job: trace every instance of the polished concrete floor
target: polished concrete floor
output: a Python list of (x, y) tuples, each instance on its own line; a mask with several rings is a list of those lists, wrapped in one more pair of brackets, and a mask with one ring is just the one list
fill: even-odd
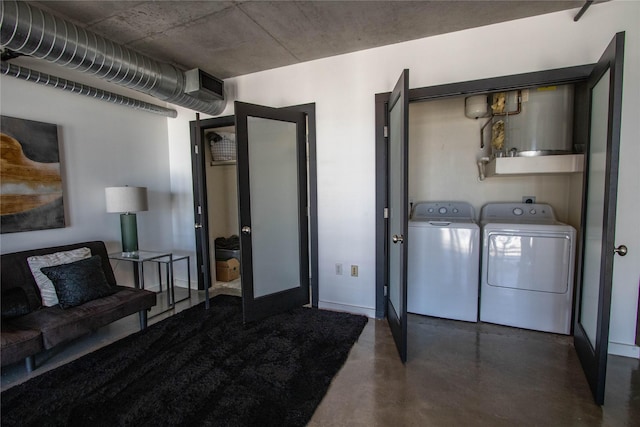
[[(409, 357), (405, 366), (400, 362), (386, 321), (370, 319), (368, 323), (310, 422), (310, 426), (640, 426), (640, 360), (609, 356), (607, 389), (605, 405), (601, 407), (594, 404), (570, 337), (528, 331), (488, 324), (473, 324), (411, 315), (409, 326)], [(39, 368), (29, 376), (21, 363), (1, 369), (3, 390), (107, 344), (137, 330), (137, 319), (134, 315), (106, 327), (63, 348), (44, 355), (38, 359)], [(204, 292), (194, 292), (191, 299), (178, 304), (176, 312), (204, 300)], [(211, 294), (238, 292), (234, 284), (225, 284), (212, 290)], [(151, 319), (152, 324), (173, 313), (167, 312)]]
[(311, 420), (310, 426), (606, 426), (640, 426), (640, 360), (609, 356), (606, 402), (603, 407), (595, 405), (572, 343), (573, 338), (482, 323), (476, 324), (411, 315), (408, 330), (408, 360), (405, 366), (400, 362), (386, 321), (370, 319), (343, 368), (333, 381), (332, 386)]

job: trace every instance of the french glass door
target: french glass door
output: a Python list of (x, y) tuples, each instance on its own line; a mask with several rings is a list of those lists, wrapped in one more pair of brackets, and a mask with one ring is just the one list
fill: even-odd
[(306, 122), (305, 113), (235, 102), (241, 250), (241, 274), (244, 322), (254, 321), (291, 308), (309, 303), (309, 269), (307, 191)]
[(407, 245), (406, 240), (408, 228), (408, 194), (407, 190), (408, 172), (408, 91), (409, 70), (404, 69), (390, 97), (388, 107), (388, 163), (387, 167), (389, 180), (388, 187), (388, 192), (387, 261), (388, 282), (387, 291), (387, 317), (401, 360), (406, 363), (407, 357)]
[(582, 268), (579, 281), (574, 332), (575, 347), (597, 404), (603, 404), (605, 387), (614, 254), (625, 255), (627, 250), (625, 246), (615, 247), (615, 224), (621, 113), (624, 33), (617, 33), (594, 68), (588, 82), (590, 93), (590, 110), (589, 139), (587, 157), (587, 172), (585, 176), (585, 199), (583, 203), (582, 236)]

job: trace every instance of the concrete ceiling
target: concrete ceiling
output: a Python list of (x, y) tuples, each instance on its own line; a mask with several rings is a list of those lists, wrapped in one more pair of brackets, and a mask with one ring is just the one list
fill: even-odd
[(110, 39), (159, 60), (171, 63), (182, 69), (199, 68), (222, 79), (326, 57), (430, 36), (583, 6), (585, 1), (547, 1), (535, 0), (491, 1), (487, 0), (455, 1), (423, 1), (44, 1), (31, 3)]

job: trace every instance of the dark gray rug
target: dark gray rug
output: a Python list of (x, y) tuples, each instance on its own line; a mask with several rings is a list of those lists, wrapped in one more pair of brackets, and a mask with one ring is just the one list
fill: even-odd
[(36, 377), (1, 394), (1, 426), (108, 426), (179, 425), (202, 426), (303, 426), (308, 422), (367, 322), (367, 317), (300, 307), (253, 324), (243, 325), (240, 298), (222, 295), (212, 299), (210, 311), (205, 311), (201, 304), (61, 367)]

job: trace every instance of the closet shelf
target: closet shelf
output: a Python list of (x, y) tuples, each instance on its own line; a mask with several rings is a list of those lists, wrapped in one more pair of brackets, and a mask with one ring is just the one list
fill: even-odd
[(236, 165), (236, 160), (228, 160), (224, 161), (212, 161), (210, 162), (210, 166), (221, 166), (232, 165)]
[(583, 172), (584, 166), (584, 154), (568, 154), (564, 155), (557, 155), (526, 157), (499, 157), (493, 159), (486, 164), (486, 169), (485, 173), (487, 177), (497, 176), (524, 175), (553, 174), (576, 173)]

